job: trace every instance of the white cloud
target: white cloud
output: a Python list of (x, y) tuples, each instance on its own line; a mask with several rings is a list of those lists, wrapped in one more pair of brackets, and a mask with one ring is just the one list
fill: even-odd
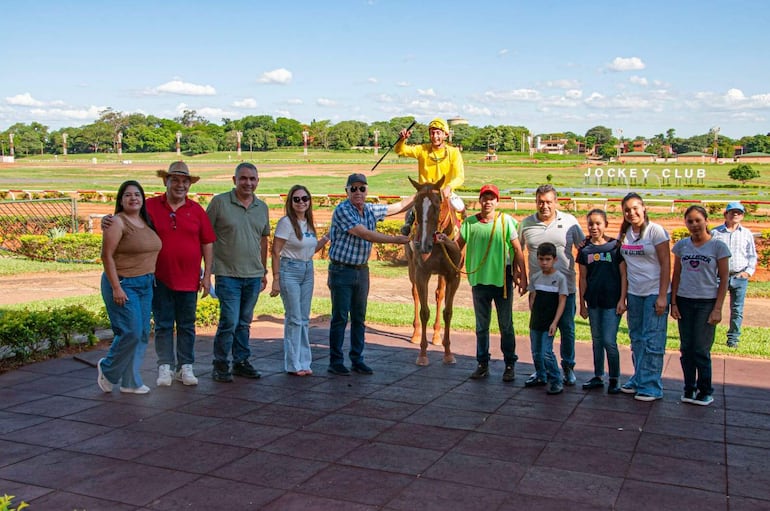
[(333, 100), (328, 98), (319, 98), (316, 100), (316, 104), (323, 107), (333, 107), (337, 106), (337, 102)]
[(374, 77), (369, 77), (367, 80), (367, 82), (374, 84), (378, 83), (378, 79)]
[(262, 83), (274, 84), (287, 85), (292, 81), (293, 76), (292, 72), (284, 68), (277, 69), (265, 72), (257, 80), (257, 82)]
[(211, 96), (216, 95), (216, 91), (214, 87), (209, 85), (200, 85), (182, 81), (180, 80), (172, 80), (144, 92), (147, 95), (172, 94), (177, 95), (202, 96)]
[(646, 67), (642, 60), (638, 57), (622, 58), (624, 57), (617, 57), (606, 67), (611, 71), (621, 72), (624, 71), (641, 70)]
[(550, 88), (567, 89), (574, 89), (580, 86), (578, 80), (570, 79), (561, 79), (557, 80), (554, 80), (546, 82), (546, 86)]
[(648, 85), (648, 81), (646, 78), (635, 75), (634, 75), (629, 78), (629, 80), (631, 83), (643, 86), (647, 86)]
[(400, 81), (395, 84), (399, 87), (409, 87), (410, 85), (411, 84), (407, 81)]
[(239, 108), (255, 109), (258, 105), (257, 101), (253, 98), (245, 98), (241, 100), (237, 100), (233, 102), (233, 106)]
[(290, 111), (281, 109), (276, 109), (275, 112), (277, 116), (282, 117), (291, 118), (291, 114), (292, 115)]
[(14, 96), (5, 98), (6, 103), (16, 106), (39, 107), (45, 104), (41, 101), (34, 99), (29, 92), (28, 92)]
[(386, 94), (382, 93), (375, 96), (374, 100), (377, 102), (382, 103), (392, 103), (396, 100), (393, 96)]
[(434, 89), (430, 88), (426, 89), (417, 89), (418, 96), (419, 95), (425, 97), (435, 97), (436, 95)]
[(499, 50), (497, 54), (499, 56), (503, 56), (509, 53), (509, 50), (506, 48)]
[(299, 98), (291, 98), (286, 101), (286, 102), (291, 105), (300, 105), (304, 104), (303, 100)]
[(197, 114), (213, 122), (220, 122), (222, 118), (233, 118), (237, 117), (240, 113), (215, 107), (204, 107), (196, 109)]
[(565, 93), (564, 94), (566, 98), (573, 99), (578, 99), (582, 97), (582, 90), (576, 89), (572, 89), (565, 91)]
[(491, 116), (492, 112), (489, 108), (485, 107), (476, 106), (476, 105), (467, 104), (462, 107), (463, 113), (470, 116)]
[(488, 100), (495, 101), (537, 101), (541, 96), (539, 91), (532, 89), (513, 89), (515, 90), (503, 91), (488, 91), (483, 94)]
[(57, 108), (46, 109), (38, 108), (32, 108), (29, 113), (39, 120), (71, 120), (86, 121), (98, 119), (100, 114), (106, 107), (100, 106), (92, 106), (85, 108), (71, 108), (67, 109)]

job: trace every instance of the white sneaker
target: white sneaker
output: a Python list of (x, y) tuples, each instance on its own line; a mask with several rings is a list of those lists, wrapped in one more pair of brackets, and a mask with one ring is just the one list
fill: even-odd
[(158, 377), (156, 382), (157, 386), (171, 386), (173, 379), (171, 369), (169, 364), (163, 364), (158, 367)]
[(106, 358), (101, 358), (97, 364), (98, 375), (97, 380), (98, 385), (104, 393), (109, 393), (113, 390), (113, 385), (104, 375), (102, 371), (101, 364)]
[(150, 392), (150, 388), (146, 385), (142, 385), (142, 386), (134, 388), (128, 387), (120, 387), (120, 393), (137, 394), (146, 394)]
[(183, 364), (180, 370), (176, 371), (176, 380), (181, 382), (185, 385), (190, 386), (198, 384), (198, 378), (194, 375), (193, 368), (192, 364)]

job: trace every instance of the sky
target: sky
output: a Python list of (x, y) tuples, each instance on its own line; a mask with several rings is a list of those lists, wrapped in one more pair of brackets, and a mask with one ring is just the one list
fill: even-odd
[(441, 2), (394, 0), (265, 1), (257, 0), (113, 0), (38, 0), (3, 4), (0, 31), (0, 132), (17, 122), (39, 122), (52, 129), (89, 124), (107, 107), (126, 114), (135, 112), (171, 119), (190, 109), (214, 123), (255, 115), (292, 118), (301, 122), (357, 120), (369, 123), (409, 115), (426, 124), (435, 117), (462, 117), (474, 126), (501, 125), (526, 126), (534, 135), (569, 131), (582, 135), (593, 126), (608, 126), (617, 137), (652, 137), (673, 128), (678, 138), (703, 134), (716, 127), (729, 138), (770, 133), (770, 10), (762, 0), (649, 0), (645, 2), (590, 1), (448, 0)]

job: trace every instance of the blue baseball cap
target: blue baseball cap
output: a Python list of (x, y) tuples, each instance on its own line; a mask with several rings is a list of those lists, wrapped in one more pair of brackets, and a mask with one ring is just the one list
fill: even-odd
[(738, 210), (745, 213), (745, 209), (741, 202), (737, 201), (733, 201), (728, 203), (725, 209), (725, 212), (729, 212), (731, 210)]

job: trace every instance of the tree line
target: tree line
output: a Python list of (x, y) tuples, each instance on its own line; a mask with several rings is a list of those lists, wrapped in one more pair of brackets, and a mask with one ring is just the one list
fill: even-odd
[[(242, 151), (266, 151), (282, 148), (299, 148), (304, 147), (306, 135), (308, 147), (326, 150), (348, 150), (355, 148), (387, 147), (396, 141), (400, 131), (416, 120), (409, 116), (370, 123), (348, 120), (333, 124), (328, 120), (314, 120), (308, 124), (284, 117), (274, 118), (268, 115), (247, 116), (236, 120), (223, 117), (220, 124), (210, 122), (192, 110), (185, 110), (180, 116), (170, 120), (140, 113), (125, 114), (107, 107), (93, 123), (77, 127), (67, 127), (52, 131), (40, 122), (16, 123), (0, 133), (0, 148), (3, 154), (9, 154), (11, 133), (16, 156), (63, 153), (63, 138), (66, 133), (68, 154), (117, 153), (119, 143), (123, 152), (132, 153), (164, 152), (175, 151), (178, 133), (181, 151), (188, 155), (237, 150), (239, 133)], [(645, 139), (648, 145), (645, 151), (667, 156), (669, 152), (680, 154), (693, 151), (713, 152), (715, 144), (719, 157), (732, 158), (735, 146), (743, 146), (743, 152), (770, 152), (770, 134), (745, 136), (737, 140), (711, 132), (687, 138), (676, 137), (674, 128), (653, 136), (617, 139), (609, 128), (602, 126), (592, 127), (583, 136), (572, 132), (532, 134), (526, 127), (505, 125), (479, 127), (463, 124), (452, 126), (451, 143), (468, 150), (527, 153), (530, 149), (530, 135), (544, 139), (565, 139), (567, 151), (577, 152), (579, 147), (596, 147), (599, 155), (608, 158), (616, 155), (619, 144)], [(416, 123), (410, 143), (428, 142), (426, 124)]]

